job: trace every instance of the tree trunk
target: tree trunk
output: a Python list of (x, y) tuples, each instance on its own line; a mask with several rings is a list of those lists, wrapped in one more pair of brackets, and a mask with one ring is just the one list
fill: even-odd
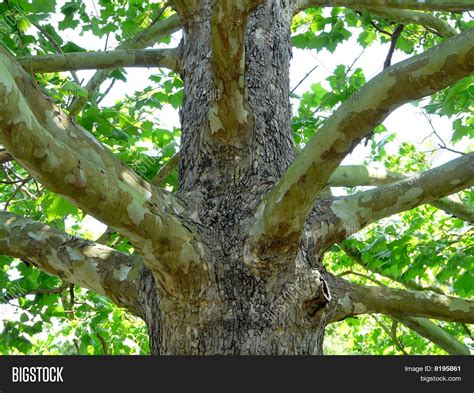
[(198, 17), (186, 21), (180, 54), (185, 84), (185, 99), (181, 113), (182, 131), (180, 174), (180, 192), (192, 196), (195, 208), (191, 215), (198, 218), (200, 235), (207, 248), (215, 270), (215, 281), (200, 299), (177, 300), (164, 293), (155, 293), (152, 275), (145, 272), (142, 279), (142, 299), (147, 305), (146, 320), (149, 330), (152, 354), (321, 354), (326, 319), (323, 313), (319, 323), (310, 319), (304, 301), (312, 299), (319, 282), (318, 270), (310, 271), (306, 250), (298, 252), (298, 270), (285, 271), (278, 276), (263, 277), (252, 271), (245, 262), (245, 245), (254, 209), (261, 197), (281, 176), (295, 156), (291, 130), (291, 111), (289, 99), (289, 66), (291, 55), (290, 29), (292, 9), (286, 1), (275, 1), (260, 7), (249, 16), (246, 32), (246, 74), (250, 110), (252, 118), (249, 129), (242, 132), (243, 137), (230, 141), (220, 138), (210, 138), (208, 114), (214, 98), (224, 93), (215, 87), (210, 61), (211, 43), (211, 22), (205, 10)]

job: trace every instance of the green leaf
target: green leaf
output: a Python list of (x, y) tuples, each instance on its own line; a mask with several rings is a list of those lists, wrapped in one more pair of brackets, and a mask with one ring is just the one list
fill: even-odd
[(26, 32), (29, 28), (31, 25), (30, 21), (25, 17), (23, 17), (19, 19), (17, 23), (18, 28), (23, 32)]
[(69, 80), (62, 86), (61, 87), (61, 91), (65, 94), (67, 95), (78, 96), (86, 98), (88, 97), (88, 93), (87, 89), (81, 86), (74, 82)]
[(20, 317), (20, 321), (23, 323), (28, 322), (30, 318), (29, 317), (26, 313), (22, 313)]

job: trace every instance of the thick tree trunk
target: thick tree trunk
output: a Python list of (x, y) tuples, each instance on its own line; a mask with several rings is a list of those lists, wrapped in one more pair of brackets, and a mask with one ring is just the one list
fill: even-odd
[(277, 276), (263, 276), (251, 270), (245, 262), (245, 244), (253, 219), (253, 210), (264, 192), (278, 180), (295, 156), (291, 131), (291, 111), (289, 99), (289, 64), (291, 56), (290, 28), (292, 10), (287, 1), (271, 1), (256, 9), (249, 17), (246, 32), (246, 76), (251, 120), (248, 129), (243, 129), (238, 138), (214, 137), (208, 115), (213, 100), (224, 93), (215, 87), (210, 59), (211, 47), (211, 24), (208, 9), (204, 8), (195, 18), (187, 20), (180, 52), (185, 88), (185, 100), (181, 114), (182, 128), (182, 141), (180, 171), (180, 192), (192, 198), (201, 238), (206, 245), (215, 270), (215, 281), (199, 299), (176, 300), (163, 293), (155, 292), (151, 274), (144, 273), (142, 281), (142, 299), (147, 305), (145, 318), (149, 328), (152, 354), (321, 354), (326, 317), (323, 312), (319, 323), (310, 315), (314, 305), (309, 301), (317, 295), (319, 275), (317, 270), (311, 270), (308, 260), (310, 254), (301, 249), (297, 256), (297, 269), (284, 270)]

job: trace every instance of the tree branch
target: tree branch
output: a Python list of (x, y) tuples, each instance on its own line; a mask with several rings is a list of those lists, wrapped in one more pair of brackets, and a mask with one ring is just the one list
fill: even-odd
[(247, 84), (245, 74), (245, 36), (248, 17), (250, 13), (261, 1), (247, 0), (236, 2), (232, 0), (221, 0), (214, 3), (212, 7), (211, 24), (211, 47), (212, 53), (211, 62), (213, 75), (214, 91), (209, 116), (210, 139), (216, 139), (226, 144), (236, 145), (249, 131), (249, 126), (251, 119), (251, 113), (248, 102)]
[(172, 7), (181, 17), (181, 18), (186, 19), (190, 17), (195, 14), (198, 10), (198, 6), (199, 0), (170, 0), (169, 2)]
[(471, 224), (474, 224), (474, 206), (471, 204), (464, 204), (458, 195), (452, 195), (447, 197), (439, 199), (429, 204), (441, 210), (442, 210), (456, 218), (466, 221)]
[(70, 287), (71, 284), (66, 284), (59, 287), (51, 288), (39, 288), (30, 290), (27, 292), (18, 291), (15, 293), (8, 293), (4, 296), (0, 296), (0, 301), (5, 301), (9, 302), (14, 299), (25, 297), (31, 295), (49, 295), (60, 294)]
[[(383, 273), (374, 269), (370, 269), (368, 265), (363, 261), (362, 254), (359, 250), (352, 246), (347, 245), (345, 241), (337, 245), (343, 250), (345, 254), (360, 266), (366, 270), (371, 271), (379, 275), (387, 278), (391, 280), (399, 283), (407, 288), (407, 289), (419, 291), (429, 291), (444, 295), (444, 292), (439, 288), (435, 286), (427, 287), (419, 284), (414, 281), (416, 280), (402, 281), (400, 278), (388, 273)], [(372, 281), (380, 286), (384, 286), (379, 282)]]
[(276, 256), (285, 250), (295, 251), (304, 224), (320, 192), (327, 184), (331, 175), (354, 147), (393, 111), (405, 103), (432, 94), (469, 75), (474, 71), (474, 29), (469, 29), (422, 54), (415, 56), (387, 69), (370, 81), (361, 89), (358, 100), (350, 100), (343, 103), (310, 140), (300, 155), (290, 166), (277, 184), (265, 195), (256, 212), (256, 223), (252, 230), (250, 251), (258, 256), (273, 251)]
[(443, 197), (457, 192), (474, 185), (474, 152), (453, 160), (441, 166), (410, 178), (345, 197), (335, 198), (331, 205), (331, 209), (335, 216), (334, 225), (325, 233), (326, 240), (321, 240), (324, 245), (323, 248), (327, 247), (328, 241), (333, 242), (336, 237), (339, 241), (363, 228), (371, 223), (394, 214), (409, 210), (421, 205), (435, 201)]
[(452, 1), (444, 0), (426, 0), (422, 1), (418, 0), (297, 0), (296, 7), (300, 10), (315, 7), (346, 7), (353, 8), (362, 7), (379, 8), (379, 7), (399, 9), (428, 10), (434, 11), (459, 12), (474, 10), (474, 4), (469, 0), (456, 0)]
[(330, 187), (344, 187), (351, 188), (359, 186), (376, 186), (393, 183), (400, 180), (405, 179), (404, 175), (388, 170), (382, 167), (378, 167), (361, 165), (341, 165), (334, 171), (329, 180), (327, 186)]
[(383, 68), (385, 69), (391, 66), (392, 62), (393, 55), (396, 47), (397, 42), (405, 26), (401, 23), (391, 35), (391, 41), (389, 50), (385, 60)]
[(60, 278), (67, 282), (91, 289), (110, 298), (120, 306), (130, 309), (136, 315), (142, 314), (138, 297), (138, 279), (143, 263), (139, 256), (125, 254), (99, 244), (72, 236), (55, 230), (41, 223), (7, 212), (0, 212), (0, 254), (23, 259), (44, 271)]
[[(408, 176), (381, 168), (361, 165), (348, 165), (338, 167), (329, 180), (328, 187), (346, 187), (350, 188), (360, 186), (378, 186), (393, 183), (400, 180), (408, 178)], [(474, 223), (474, 206), (470, 206), (462, 202), (459, 197), (453, 195), (439, 199), (429, 204), (455, 217), (470, 223)]]
[(457, 31), (445, 21), (434, 16), (423, 12), (382, 7), (374, 8), (363, 8), (356, 7), (354, 10), (380, 16), (390, 21), (396, 22), (404, 25), (411, 24), (417, 24), (422, 26), (429, 30), (436, 32), (439, 36), (447, 38), (451, 37), (457, 34)]
[[(116, 49), (120, 50), (129, 49), (141, 49), (152, 45), (160, 41), (164, 37), (178, 31), (181, 27), (181, 22), (179, 16), (176, 14), (166, 19), (153, 24), (146, 29), (135, 36), (119, 45)], [(88, 92), (88, 97), (76, 97), (76, 98), (68, 109), (70, 116), (74, 117), (80, 112), (89, 99), (91, 99), (100, 86), (108, 77), (113, 70), (102, 70), (95, 73), (85, 87)]]
[[(45, 28), (44, 28), (39, 24), (34, 21), (30, 21), (38, 30), (50, 43), (58, 54), (62, 54), (63, 52), (61, 48), (56, 42), (52, 36), (47, 32)], [(71, 75), (74, 79), (75, 83), (80, 84), (80, 81), (77, 75), (74, 71), (71, 71)]]
[(396, 317), (404, 317), (408, 316), (428, 318), (454, 322), (474, 323), (474, 301), (455, 297), (441, 295), (430, 292), (407, 291), (383, 287), (369, 287), (352, 284), (348, 284), (348, 290), (344, 296), (339, 298), (337, 304), (339, 309), (333, 317), (333, 321), (356, 315), (378, 313)]
[[(450, 354), (455, 355), (463, 355), (470, 354), (469, 348), (457, 340), (444, 330), (434, 323), (427, 319), (411, 317), (395, 317), (391, 316), (391, 318), (400, 322), (417, 333), (431, 341)], [(403, 281), (398, 277), (386, 273), (382, 273), (369, 268), (362, 258), (360, 251), (341, 242), (339, 246), (351, 259), (366, 270), (371, 270), (380, 275), (397, 282), (411, 290), (424, 291), (428, 290), (443, 295), (445, 294), (437, 287), (425, 287), (420, 285), (413, 280), (407, 281)], [(370, 280), (380, 286), (385, 286), (381, 283), (369, 276), (361, 275), (365, 278)], [(360, 273), (350, 271), (354, 274), (360, 275)]]
[(184, 225), (179, 213), (185, 210), (176, 198), (147, 183), (127, 167), (80, 126), (66, 118), (43, 94), (24, 71), (5, 50), (0, 48), (0, 142), (18, 162), (38, 180), (51, 190), (65, 197), (74, 204), (130, 239), (133, 245), (145, 255), (144, 262), (151, 270), (164, 289), (177, 296), (195, 291), (201, 292), (201, 286), (208, 282), (209, 268), (203, 262), (204, 249), (189, 225)]
[(145, 50), (120, 50), (97, 52), (80, 52), (52, 55), (19, 57), (15, 59), (29, 72), (40, 73), (57, 72), (74, 70), (95, 69), (105, 69), (121, 67), (162, 67), (177, 71), (176, 54), (176, 49), (157, 49)]
[(415, 331), (421, 336), (427, 339), (435, 344), (451, 355), (470, 355), (471, 353), (468, 347), (456, 339), (446, 331), (433, 322), (425, 318), (409, 317), (399, 317), (392, 317), (391, 318), (398, 321), (410, 329)]
[(392, 326), (391, 328), (386, 325), (383, 321), (379, 320), (376, 316), (372, 316), (372, 317), (376, 322), (385, 332), (390, 338), (393, 342), (396, 348), (404, 355), (408, 355), (405, 350), (404, 347), (399, 340), (397, 336), (397, 331), (396, 333), (398, 322), (394, 320), (392, 320)]

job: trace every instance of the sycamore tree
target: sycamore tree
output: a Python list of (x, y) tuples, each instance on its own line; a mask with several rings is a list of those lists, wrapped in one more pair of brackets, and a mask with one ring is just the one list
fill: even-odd
[[(325, 334), (329, 353), (435, 353), (468, 354), (474, 313), (473, 245), (472, 241), (474, 156), (469, 150), (472, 122), (474, 55), (474, 33), (470, 11), (474, 9), (474, 1), (410, 0), (200, 0), (141, 1), (97, 0), (91, 10), (82, 1), (42, 1), (10, 0), (0, 3), (0, 208), (1, 353), (160, 354), (322, 354)], [(375, 59), (384, 69), (370, 80), (350, 59), (302, 95), (289, 85), (292, 46), (312, 52), (332, 51), (353, 36), (362, 49), (376, 42), (386, 43), (387, 58)], [(433, 165), (430, 154), (413, 142), (398, 143), (397, 155), (385, 148), (396, 139), (382, 124), (400, 106), (413, 102), (428, 120), (442, 115), (452, 124), (451, 140), (446, 140), (433, 128), (439, 146), (453, 158), (441, 165)], [(151, 72), (148, 87), (106, 106), (102, 102), (117, 81), (132, 83), (127, 67), (148, 67)], [(179, 110), (180, 129), (165, 129), (159, 119), (171, 108)], [(341, 164), (361, 144), (369, 153), (357, 166)], [(96, 37), (90, 48), (68, 39), (70, 31)], [(108, 229), (98, 238), (88, 228), (98, 221)], [(410, 56), (395, 65), (392, 56), (400, 51)], [(89, 79), (78, 78), (78, 71), (97, 70)], [(168, 45), (172, 34), (181, 37), (178, 46)]]

